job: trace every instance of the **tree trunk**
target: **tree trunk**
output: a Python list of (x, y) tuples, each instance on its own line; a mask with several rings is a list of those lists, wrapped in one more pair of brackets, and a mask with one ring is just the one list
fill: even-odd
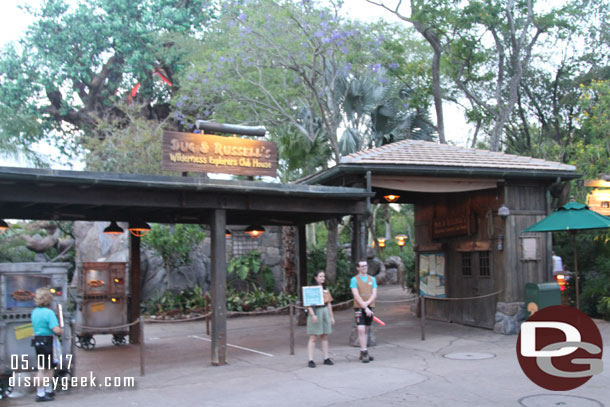
[(391, 213), (391, 209), (389, 204), (385, 205), (384, 206), (384, 211), (385, 231), (385, 238), (387, 239), (391, 239), (391, 227), (390, 223)]
[(283, 292), (287, 294), (295, 294), (297, 289), (297, 277), (296, 256), (295, 245), (296, 241), (295, 236), (295, 228), (290, 226), (284, 226), (282, 229), (283, 262), (284, 281)]
[(334, 284), (336, 281), (337, 261), (338, 253), (338, 223), (337, 219), (331, 219), (325, 223), (327, 224), (328, 231), (326, 267), (325, 274), (326, 272), (326, 281), (330, 284)]

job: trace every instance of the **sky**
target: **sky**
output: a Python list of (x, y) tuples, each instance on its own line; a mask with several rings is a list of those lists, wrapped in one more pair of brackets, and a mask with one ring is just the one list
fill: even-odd
[[(2, 10), (0, 14), (0, 47), (10, 41), (16, 41), (26, 30), (29, 24), (33, 21), (31, 16), (17, 6), (22, 5), (38, 5), (43, 0), (4, 0)], [(466, 146), (468, 137), (472, 135), (473, 129), (465, 121), (462, 109), (454, 103), (444, 102), (445, 130), (448, 142), (460, 145)], [(346, 15), (351, 18), (368, 21), (381, 19), (406, 24), (388, 11), (373, 5), (364, 0), (346, 0), (344, 7)], [(28, 166), (28, 164), (17, 160), (11, 160), (0, 157), (0, 166)], [(56, 163), (51, 166), (56, 169), (70, 169), (83, 170), (82, 164), (78, 163), (72, 167), (64, 163)], [(51, 146), (41, 145), (38, 149), (46, 154), (57, 155)], [(431, 111), (431, 116), (435, 121), (435, 115)]]

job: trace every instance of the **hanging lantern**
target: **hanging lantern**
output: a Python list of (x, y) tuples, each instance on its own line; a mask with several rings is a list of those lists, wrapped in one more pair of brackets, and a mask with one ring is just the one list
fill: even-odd
[(264, 227), (260, 225), (252, 225), (250, 226), (244, 230), (244, 234), (245, 233), (249, 235), (253, 238), (257, 238), (261, 236), (265, 231)]
[(396, 241), (398, 246), (402, 249), (405, 245), (408, 238), (408, 236), (402, 234), (395, 236), (395, 238)]
[(111, 221), (110, 225), (104, 229), (104, 234), (113, 235), (119, 235), (123, 233), (125, 231), (115, 222), (117, 221)]
[(386, 245), (385, 240), (386, 242), (386, 238), (377, 238), (377, 239), (379, 246), (379, 247), (382, 252)]
[(392, 203), (397, 202), (400, 197), (399, 195), (389, 194), (390, 195), (385, 195), (384, 198), (385, 198), (387, 202)]
[(130, 223), (129, 230), (132, 235), (136, 237), (143, 237), (147, 235), (150, 231), (151, 230), (150, 226), (146, 223), (142, 221), (137, 221), (133, 223)]

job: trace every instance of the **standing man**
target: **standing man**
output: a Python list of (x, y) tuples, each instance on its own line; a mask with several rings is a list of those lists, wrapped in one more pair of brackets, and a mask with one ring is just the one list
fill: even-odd
[(377, 284), (375, 278), (367, 274), (368, 266), (366, 260), (359, 260), (357, 266), (358, 274), (351, 279), (350, 287), (353, 293), (354, 301), (355, 316), (360, 346), (360, 359), (363, 363), (367, 363), (374, 358), (368, 354), (367, 344), (369, 331), (373, 318), (375, 301), (377, 294)]

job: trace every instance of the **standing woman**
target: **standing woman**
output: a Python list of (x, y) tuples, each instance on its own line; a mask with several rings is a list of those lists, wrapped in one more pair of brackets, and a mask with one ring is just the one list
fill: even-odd
[(313, 277), (314, 281), (313, 284), (322, 286), (324, 305), (318, 306), (308, 306), (307, 332), (310, 336), (308, 344), (308, 354), (309, 360), (308, 365), (311, 369), (316, 367), (313, 357), (317, 337), (319, 334), (321, 341), (321, 347), (323, 352), (325, 365), (332, 365), (334, 364), (329, 357), (328, 335), (332, 332), (332, 327), (335, 323), (334, 316), (331, 303), (333, 299), (328, 289), (324, 286), (325, 278), (325, 274), (323, 270), (316, 270)]
[(39, 381), (36, 390), (36, 401), (41, 402), (54, 400), (54, 394), (52, 385), (44, 386), (44, 378), (49, 377), (50, 384), (53, 374), (53, 334), (60, 335), (64, 332), (59, 325), (57, 317), (50, 307), (53, 297), (48, 287), (43, 287), (36, 290), (34, 301), (37, 307), (32, 312), (31, 317), (34, 334), (34, 344), (36, 351), (37, 359), (36, 364), (38, 367), (37, 377)]

